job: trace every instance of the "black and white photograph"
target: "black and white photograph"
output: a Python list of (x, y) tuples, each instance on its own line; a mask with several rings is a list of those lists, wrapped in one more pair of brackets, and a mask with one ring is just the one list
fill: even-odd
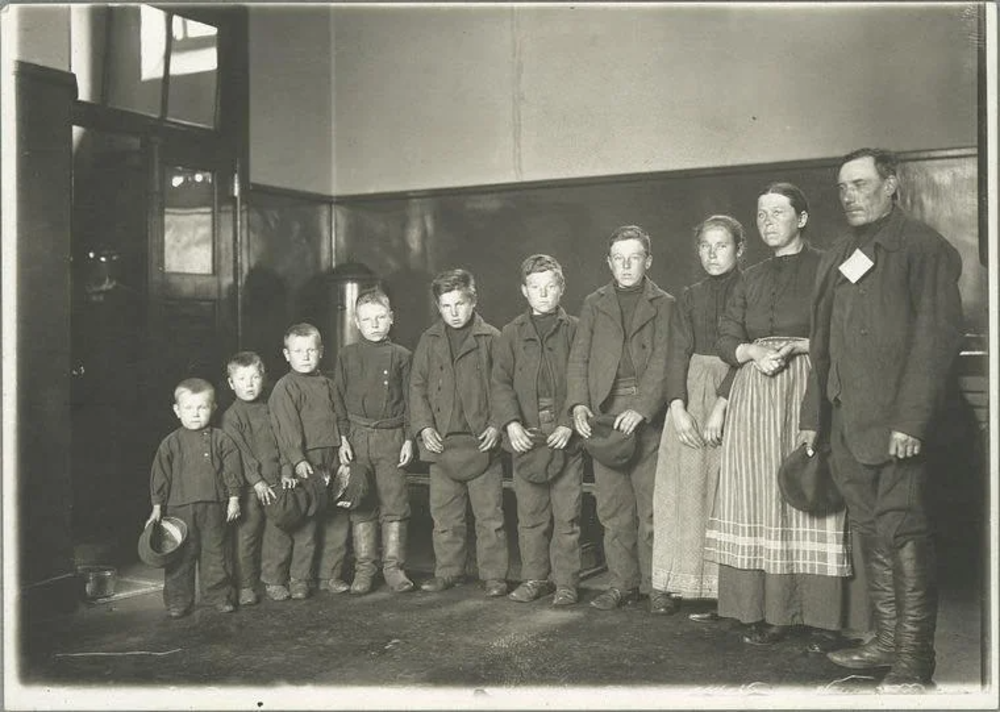
[(10, 2), (0, 5), (0, 199), (2, 706), (3, 710), (996, 709), (1000, 703), (998, 428), (997, 5), (991, 2), (188, 2), (171, 4)]

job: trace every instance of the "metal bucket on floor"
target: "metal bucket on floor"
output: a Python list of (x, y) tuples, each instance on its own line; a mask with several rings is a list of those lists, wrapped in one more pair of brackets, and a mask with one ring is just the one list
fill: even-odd
[(118, 572), (116, 568), (111, 566), (90, 565), (77, 567), (77, 574), (84, 583), (84, 595), (89, 600), (96, 600), (114, 595), (118, 579)]

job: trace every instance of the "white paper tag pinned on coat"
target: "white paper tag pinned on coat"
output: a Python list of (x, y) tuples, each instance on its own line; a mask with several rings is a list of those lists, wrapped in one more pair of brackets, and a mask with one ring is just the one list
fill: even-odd
[(856, 248), (853, 254), (838, 267), (840, 271), (851, 283), (855, 283), (871, 269), (874, 263), (868, 256), (859, 249)]

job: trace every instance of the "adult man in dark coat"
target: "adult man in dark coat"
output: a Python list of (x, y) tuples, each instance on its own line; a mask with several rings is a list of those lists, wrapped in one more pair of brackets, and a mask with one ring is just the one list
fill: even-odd
[(638, 226), (623, 226), (611, 233), (607, 261), (614, 279), (585, 298), (567, 367), (567, 410), (572, 414), (575, 428), (585, 440), (592, 435), (590, 420), (596, 414), (615, 415), (614, 428), (636, 438), (636, 454), (626, 466), (614, 469), (594, 459), (597, 512), (604, 529), (604, 549), (610, 574), (610, 587), (590, 603), (600, 610), (610, 610), (637, 599), (640, 592), (650, 593), (650, 608), (661, 613), (672, 604), (666, 593), (651, 591), (652, 523), (652, 502), (655, 468), (666, 403), (665, 382), (668, 342), (674, 298), (645, 277), (652, 260), (649, 235)]
[(897, 204), (897, 161), (890, 151), (865, 148), (844, 157), (838, 176), (839, 197), (850, 228), (825, 255), (818, 270), (809, 347), (814, 376), (801, 414), (802, 439), (811, 445), (816, 431), (829, 432), (834, 477), (845, 498), (856, 541), (860, 544), (868, 575), (868, 589), (875, 615), (876, 635), (861, 647), (831, 652), (828, 657), (837, 664), (851, 669), (891, 668), (878, 689), (883, 692), (921, 691), (930, 684), (935, 665), (934, 640), (937, 607), (936, 562), (926, 499), (929, 476), (924, 447), (936, 414), (940, 411), (962, 335), (961, 301), (957, 284), (962, 267), (959, 253), (936, 231), (905, 213)]

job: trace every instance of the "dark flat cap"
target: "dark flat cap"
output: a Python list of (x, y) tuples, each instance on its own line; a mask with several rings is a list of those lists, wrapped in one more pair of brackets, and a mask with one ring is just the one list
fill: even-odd
[(812, 456), (808, 454), (805, 445), (801, 445), (785, 457), (779, 469), (778, 476), (779, 489), (785, 502), (795, 509), (817, 515), (829, 514), (841, 510), (845, 506), (842, 495), (834, 483), (828, 460), (829, 452), (826, 447), (817, 448)]
[(540, 429), (531, 428), (526, 431), (533, 441), (533, 448), (525, 453), (513, 452), (514, 473), (531, 483), (542, 484), (552, 481), (561, 473), (565, 465), (566, 457), (564, 450), (550, 448), (547, 444), (547, 437)]
[(628, 466), (634, 457), (636, 450), (636, 438), (634, 432), (628, 435), (614, 428), (614, 423), (617, 416), (608, 414), (595, 417), (589, 421), (592, 432), (591, 437), (584, 439), (582, 444), (594, 459), (606, 466), (615, 469), (622, 469)]
[(264, 511), (267, 518), (284, 531), (293, 532), (306, 520), (311, 502), (311, 496), (304, 483), (301, 479), (297, 487), (291, 488), (275, 487), (276, 499), (264, 507)]
[(490, 453), (479, 451), (479, 440), (471, 434), (449, 434), (443, 438), (444, 451), (437, 456), (437, 464), (446, 475), (457, 481), (469, 481), (483, 474), (489, 466), (491, 457)]

